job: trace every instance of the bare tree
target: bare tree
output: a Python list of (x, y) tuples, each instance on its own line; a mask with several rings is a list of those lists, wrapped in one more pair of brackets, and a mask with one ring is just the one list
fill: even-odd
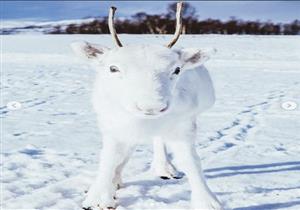
[[(196, 19), (197, 21), (196, 9), (189, 3), (184, 1), (182, 13), (183, 23), (182, 32), (183, 34), (187, 33), (191, 33), (191, 28), (188, 28), (188, 26), (191, 26)], [(168, 5), (167, 10), (167, 18), (175, 19), (176, 11), (176, 3), (172, 3)]]
[[(185, 19), (193, 18), (197, 18), (196, 13), (196, 9), (189, 3), (188, 2), (184, 2), (182, 12), (182, 18)], [(176, 2), (168, 5), (167, 11), (171, 18), (175, 19), (177, 6), (177, 4)]]

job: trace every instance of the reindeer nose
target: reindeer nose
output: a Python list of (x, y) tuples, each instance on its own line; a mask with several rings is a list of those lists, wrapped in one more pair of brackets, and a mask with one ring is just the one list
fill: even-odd
[(168, 108), (169, 107), (168, 103), (163, 103), (165, 104), (160, 104), (159, 106), (155, 105), (157, 106), (144, 106), (137, 104), (136, 103), (136, 108), (140, 111), (144, 113), (146, 115), (155, 115), (159, 113), (165, 112)]

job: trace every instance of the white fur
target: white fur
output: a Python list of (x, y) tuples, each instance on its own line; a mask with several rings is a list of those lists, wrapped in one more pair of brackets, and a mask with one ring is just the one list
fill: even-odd
[[(86, 58), (97, 71), (97, 76), (93, 96), (93, 105), (98, 117), (98, 123), (103, 135), (103, 148), (101, 154), (101, 162), (97, 179), (91, 186), (83, 205), (85, 207), (95, 207), (100, 206), (101, 208), (116, 207), (114, 196), (117, 189), (122, 186), (121, 179), (121, 172), (136, 144), (154, 142), (154, 155), (152, 167), (156, 175), (172, 178), (178, 176), (176, 169), (167, 158), (166, 149), (173, 153), (177, 169), (183, 171), (189, 180), (192, 192), (192, 207), (198, 209), (221, 209), (221, 205), (208, 188), (201, 170), (200, 161), (194, 146), (196, 127), (195, 121), (197, 114), (204, 111), (213, 105), (215, 99), (213, 86), (209, 75), (203, 64), (208, 58), (208, 54), (195, 48), (181, 49), (170, 49), (162, 46), (150, 45), (137, 45), (111, 49), (84, 42), (72, 43), (72, 48), (80, 56)], [(109, 70), (112, 65), (118, 67), (119, 71), (113, 73)], [(173, 73), (177, 66), (182, 69), (178, 76)]]

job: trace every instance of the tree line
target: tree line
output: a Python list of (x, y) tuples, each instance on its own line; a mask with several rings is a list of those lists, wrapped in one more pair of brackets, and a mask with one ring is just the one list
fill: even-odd
[[(199, 20), (196, 14), (196, 9), (188, 3), (185, 3), (183, 10), (183, 34), (244, 34), (267, 35), (300, 35), (300, 21), (296, 20), (289, 23), (274, 23), (270, 21), (265, 22), (255, 21), (246, 21), (238, 19), (234, 17), (227, 21), (223, 21), (216, 19)], [(142, 12), (137, 13), (130, 18), (124, 19), (123, 20), (117, 19), (115, 22), (116, 29), (118, 33), (139, 34), (173, 34), (174, 32), (175, 23), (176, 3), (171, 3), (167, 9), (167, 13), (158, 15), (152, 15)], [(98, 18), (90, 22), (78, 24), (70, 24), (63, 28), (61, 26), (57, 26), (49, 33), (56, 34), (108, 34), (109, 32), (107, 21), (107, 17), (101, 17), (103, 18)]]

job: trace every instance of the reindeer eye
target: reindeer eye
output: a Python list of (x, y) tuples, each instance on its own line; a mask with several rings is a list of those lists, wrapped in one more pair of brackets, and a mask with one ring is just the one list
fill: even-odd
[(110, 72), (113, 73), (120, 72), (118, 68), (119, 67), (117, 67), (113, 65), (111, 66), (110, 67)]
[(179, 74), (181, 69), (179, 68), (181, 67), (177, 67), (173, 73), (173, 74), (178, 75)]

